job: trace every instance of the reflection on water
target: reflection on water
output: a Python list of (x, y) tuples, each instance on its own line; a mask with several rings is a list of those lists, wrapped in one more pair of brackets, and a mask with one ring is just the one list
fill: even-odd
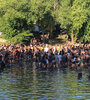
[(34, 70), (29, 66), (29, 63), (27, 67), (25, 63), (18, 66), (14, 66), (8, 69), (6, 69), (1, 73), (0, 78), (0, 100), (90, 100), (90, 82), (87, 77), (88, 74), (86, 69), (83, 70), (83, 72), (82, 79), (78, 80), (77, 76), (78, 76), (76, 71), (72, 70), (72, 71), (68, 68), (64, 70), (56, 71), (51, 71), (51, 72), (47, 70)]

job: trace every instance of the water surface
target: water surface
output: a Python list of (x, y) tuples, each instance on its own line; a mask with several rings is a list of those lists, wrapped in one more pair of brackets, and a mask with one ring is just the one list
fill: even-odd
[(31, 66), (22, 65), (20, 66), (12, 66), (14, 67), (4, 69), (4, 70), (0, 75), (0, 100), (90, 100), (90, 82), (87, 77), (88, 73), (86, 68), (85, 70), (84, 68), (82, 78), (80, 79), (77, 78), (77, 71), (71, 70), (69, 68), (62, 70), (57, 71), (39, 70), (33, 70)]

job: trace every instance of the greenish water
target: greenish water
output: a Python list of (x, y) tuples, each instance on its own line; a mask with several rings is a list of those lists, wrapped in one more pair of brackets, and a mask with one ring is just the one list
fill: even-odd
[(32, 70), (29, 65), (24, 67), (20, 66), (15, 66), (8, 69), (8, 68), (3, 71), (0, 75), (0, 100), (90, 100), (90, 82), (87, 77), (88, 73), (87, 74), (87, 70), (84, 69), (83, 72), (82, 79), (78, 80), (77, 76), (78, 76), (76, 71), (72, 71), (68, 68), (65, 70), (56, 71), (52, 71), (38, 70)]

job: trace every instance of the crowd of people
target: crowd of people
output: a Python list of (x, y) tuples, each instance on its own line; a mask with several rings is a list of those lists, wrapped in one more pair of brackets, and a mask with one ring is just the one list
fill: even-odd
[(31, 44), (27, 46), (25, 45), (19, 45), (21, 44), (15, 45), (11, 45), (13, 44), (7, 45), (1, 45), (0, 48), (0, 62), (2, 62), (7, 65), (8, 64), (15, 63), (17, 61), (30, 61), (28, 62), (32, 63), (33, 67), (38, 68), (38, 67), (51, 68), (55, 68), (59, 69), (60, 67), (64, 67), (68, 66), (75, 67), (82, 66), (80, 67), (89, 66), (90, 64), (90, 48), (89, 44), (80, 44), (82, 45), (76, 44), (71, 44), (73, 45), (67, 44), (63, 46), (57, 45), (58, 46), (53, 45), (53, 46), (46, 44), (37, 44), (33, 43), (35, 44)]
[(49, 69), (58, 69), (67, 67), (79, 69), (78, 70), (80, 76), (82, 74), (81, 69), (81, 68), (85, 67), (89, 68), (90, 66), (90, 45), (88, 44), (76, 44), (78, 43), (72, 44), (68, 44), (68, 43), (64, 45), (55, 45), (41, 44), (36, 42), (32, 42), (31, 44), (27, 46), (25, 45), (18, 44), (14, 45), (13, 44), (1, 45), (0, 48), (0, 70), (7, 66), (18, 63), (21, 61), (22, 62), (29, 62), (33, 68), (33, 70), (38, 69), (36, 68)]

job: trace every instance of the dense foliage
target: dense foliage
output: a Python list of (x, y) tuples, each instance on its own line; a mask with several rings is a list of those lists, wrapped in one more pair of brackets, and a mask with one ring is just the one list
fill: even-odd
[(32, 30), (33, 26), (34, 21), (35, 22), (44, 30), (46, 29), (50, 31), (51, 35), (54, 29), (56, 24), (61, 24), (61, 27), (67, 30), (69, 35), (71, 36), (71, 33), (75, 40), (77, 39), (77, 38), (81, 40), (86, 40), (84, 41), (90, 40), (90, 5), (90, 0), (0, 0), (0, 31), (4, 33), (3, 34), (5, 38), (13, 41), (14, 42), (20, 42), (23, 40), (25, 40), (29, 38), (27, 37), (33, 34), (26, 34), (28, 33)]

